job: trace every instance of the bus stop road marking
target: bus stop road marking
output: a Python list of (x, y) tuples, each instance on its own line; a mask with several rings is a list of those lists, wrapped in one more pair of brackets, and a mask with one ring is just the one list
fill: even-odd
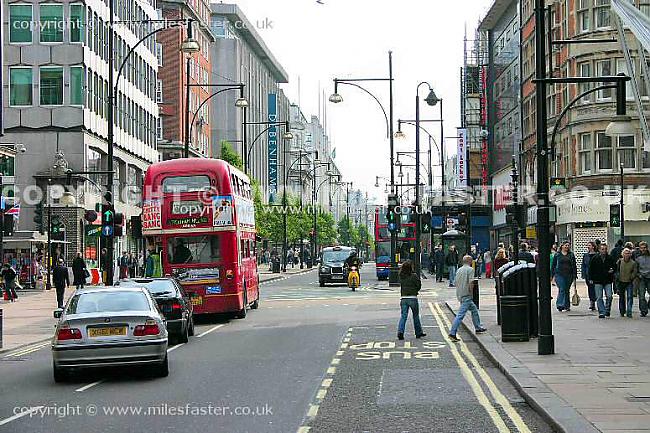
[(223, 324), (221, 324), (215, 326), (200, 334), (195, 337), (200, 338), (222, 327), (226, 325)]

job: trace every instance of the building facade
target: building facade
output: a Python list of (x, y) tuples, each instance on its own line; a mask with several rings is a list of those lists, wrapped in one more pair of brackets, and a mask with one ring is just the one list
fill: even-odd
[(492, 249), (499, 243), (509, 244), (513, 236), (512, 229), (505, 221), (505, 206), (510, 204), (510, 188), (512, 164), (513, 157), (520, 166), (522, 162), (520, 149), (522, 141), (521, 114), (521, 106), (520, 23), (519, 2), (515, 0), (495, 1), (479, 25), (480, 38), (487, 48), (487, 68), (480, 79), (484, 83), (486, 103), (481, 106), (482, 117), (487, 118), (487, 146), (489, 150), (489, 165), (488, 174), (490, 181), (492, 223), (490, 233), (490, 242)]
[[(187, 36), (186, 26), (171, 27), (156, 34), (156, 53), (159, 69), (159, 74), (156, 86), (156, 96), (160, 109), (160, 116), (157, 126), (158, 146), (162, 160), (183, 157), (186, 144), (189, 143), (189, 155), (197, 157), (211, 157), (213, 153), (210, 143), (212, 130), (210, 123), (213, 119), (210, 104), (202, 104), (214, 90), (209, 84), (217, 83), (212, 74), (212, 64), (211, 47), (216, 40), (209, 26), (210, 18), (209, 2), (205, 0), (183, 1), (172, 1), (160, 0), (158, 6), (162, 12), (163, 18), (171, 20), (180, 19), (193, 19), (192, 37), (199, 43), (200, 51), (189, 56), (181, 51), (181, 45)], [(191, 122), (189, 135), (186, 130), (186, 122)], [(190, 88), (188, 100), (187, 87), (189, 82)]]
[[(247, 122), (267, 122), (272, 121), (283, 122), (289, 120), (289, 102), (279, 85), (288, 82), (288, 74), (274, 56), (257, 31), (255, 25), (251, 23), (238, 6), (233, 4), (211, 3), (210, 27), (217, 40), (211, 47), (212, 65), (212, 76), (217, 82), (227, 84), (244, 84), (245, 96), (249, 103), (246, 113)], [(285, 126), (272, 127), (269, 132), (266, 124), (247, 125), (247, 145), (249, 174), (259, 181), (264, 196), (267, 200), (277, 196), (277, 188), (281, 182), (280, 168), (284, 163), (284, 141), (275, 142), (274, 137), (281, 137)], [(228, 91), (211, 99), (211, 109), (214, 115), (211, 127), (211, 145), (213, 156), (218, 157), (223, 142), (228, 142), (242, 155), (244, 150), (243, 139), (243, 111), (235, 106), (235, 102), (239, 95), (237, 91)]]
[[(101, 192), (95, 185), (106, 185), (106, 176), (73, 177), (69, 185), (51, 170), (55, 162), (63, 160), (72, 171), (90, 171), (107, 170), (108, 93), (108, 38), (113, 37), (115, 44), (115, 65), (121, 64), (130, 48), (150, 31), (150, 27), (133, 23), (116, 25), (112, 32), (108, 25), (108, 5), (101, 1), (44, 3), (35, 1), (16, 2), (4, 2), (4, 74), (9, 84), (2, 89), (5, 133), (2, 142), (24, 144), (25, 152), (17, 155), (15, 162), (15, 176), (11, 179), (5, 178), (21, 206), (17, 229), (23, 231), (38, 231), (35, 215), (41, 205), (50, 205), (53, 213), (63, 220), (66, 244), (62, 253), (69, 262), (77, 251), (83, 251), (91, 265), (96, 264), (100, 249), (98, 233), (93, 223), (88, 224), (82, 219), (86, 210), (92, 210), (101, 199)], [(149, 164), (158, 160), (156, 145), (156, 128), (158, 109), (155, 98), (158, 63), (154, 51), (154, 40), (150, 38), (138, 46), (128, 60), (120, 78), (114, 109), (115, 131), (114, 158), (115, 208), (127, 216), (140, 214), (140, 191), (144, 171)], [(115, 21), (156, 19), (158, 15), (153, 5), (145, 1), (127, 1), (124, 8), (116, 9)], [(125, 238), (118, 238), (116, 252), (133, 246)], [(31, 193), (36, 187), (45, 192), (39, 196)], [(66, 185), (62, 187), (48, 187), (48, 183)]]

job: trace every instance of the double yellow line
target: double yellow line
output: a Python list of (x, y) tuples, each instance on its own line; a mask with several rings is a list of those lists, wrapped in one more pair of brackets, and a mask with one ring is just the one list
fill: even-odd
[[(496, 403), (503, 411), (511, 421), (518, 433), (532, 433), (519, 414), (512, 406), (508, 400), (501, 392), (493, 381), (463, 341), (455, 343), (450, 340), (448, 334), (451, 324), (439, 304), (434, 304), (429, 301), (428, 306), (436, 322), (443, 337), (449, 346), (452, 354), (460, 368), (463, 376), (470, 386), (478, 401), (485, 409), (500, 433), (511, 433), (510, 429), (484, 391), (476, 377), (476, 374), (480, 378)], [(471, 370), (465, 358), (472, 364)]]
[(4, 356), (4, 358), (18, 357), (26, 355), (37, 351), (51, 344), (50, 340), (29, 346), (15, 351)]

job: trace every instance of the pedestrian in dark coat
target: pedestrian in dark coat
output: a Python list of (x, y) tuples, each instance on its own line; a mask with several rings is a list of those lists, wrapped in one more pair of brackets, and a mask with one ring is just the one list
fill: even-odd
[(59, 259), (57, 264), (53, 270), (53, 282), (55, 286), (56, 290), (58, 308), (63, 308), (64, 304), (64, 299), (65, 289), (70, 286), (69, 275), (68, 270), (64, 263), (63, 259)]
[[(590, 260), (588, 276), (591, 283), (594, 284), (597, 298), (597, 306), (600, 318), (610, 317), (613, 289), (612, 289), (616, 267), (616, 262), (611, 255), (608, 254), (608, 249), (607, 244), (601, 243), (599, 253)], [(602, 301), (605, 296), (606, 302)]]
[(15, 270), (7, 263), (3, 264), (1, 274), (3, 278), (4, 282), (5, 296), (6, 294), (7, 299), (13, 302), (17, 299), (17, 295), (15, 290), (17, 274)]
[(73, 283), (77, 289), (83, 289), (86, 281), (86, 273), (87, 271), (86, 264), (82, 256), (81, 252), (78, 252), (75, 258), (72, 263), (73, 279)]
[(594, 311), (595, 309), (596, 295), (594, 285), (590, 282), (588, 278), (588, 274), (589, 264), (591, 260), (597, 253), (597, 247), (595, 242), (588, 242), (587, 247), (588, 251), (583, 254), (581, 270), (581, 275), (583, 279), (585, 279), (588, 289), (589, 298), (590, 302), (590, 310)]

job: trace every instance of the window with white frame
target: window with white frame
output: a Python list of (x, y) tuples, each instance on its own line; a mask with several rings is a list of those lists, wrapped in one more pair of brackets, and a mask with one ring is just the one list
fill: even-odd
[(33, 96), (32, 92), (33, 88), (33, 72), (31, 67), (9, 67), (9, 106), (31, 106), (33, 102)]
[(9, 43), (32, 43), (33, 11), (33, 6), (30, 4), (11, 4), (9, 7)]
[(598, 29), (610, 27), (610, 0), (595, 0), (594, 9), (593, 7), (594, 14), (594, 18), (595, 28)]
[(605, 135), (604, 130), (596, 133), (596, 169), (600, 171), (603, 170), (611, 170), (613, 167), (613, 152), (611, 139), (609, 136)]
[(163, 140), (163, 119), (162, 117), (158, 117), (156, 123), (156, 136), (158, 140)]
[(158, 103), (162, 103), (163, 101), (163, 84), (162, 80), (158, 79), (157, 81), (156, 94), (156, 102)]
[(84, 41), (85, 29), (85, 6), (82, 4), (70, 4), (70, 43), (79, 43)]
[(642, 165), (644, 169), (646, 169), (650, 168), (650, 152), (644, 151), (643, 154), (643, 158)]
[(641, 12), (647, 16), (650, 16), (650, 1), (646, 0), (640, 0), (639, 4), (639, 8)]
[(580, 167), (579, 169), (581, 174), (586, 174), (591, 173), (592, 169), (592, 137), (591, 133), (585, 133), (579, 135), (579, 151)]
[(618, 152), (619, 162), (623, 164), (623, 168), (630, 169), (636, 168), (636, 155), (635, 138), (634, 134), (629, 136), (617, 136), (618, 146), (617, 145)]
[[(630, 77), (634, 77), (634, 70), (631, 74), (628, 68), (627, 62), (625, 58), (620, 58), (616, 60), (616, 74), (622, 73)], [(631, 80), (626, 83), (626, 98), (629, 100), (633, 100), (634, 96), (633, 91), (632, 84)], [(634, 62), (634, 59), (631, 60)], [(634, 68), (634, 63), (633, 66)]]
[(155, 47), (156, 47), (155, 51), (157, 60), (158, 62), (158, 66), (162, 67), (163, 65), (163, 45), (159, 43), (156, 43)]
[(40, 18), (39, 22), (40, 34), (40, 42), (45, 43), (54, 43), (63, 42), (63, 30), (64, 26), (63, 9), (63, 4), (58, 4), (49, 3), (47, 4), (40, 4)]
[(577, 18), (577, 22), (578, 32), (582, 33), (590, 31), (590, 12), (591, 14), (590, 5), (590, 0), (580, 0), (578, 4)]
[(49, 106), (63, 105), (63, 67), (57, 66), (45, 66), (40, 68), (40, 105)]
[[(605, 60), (601, 60), (596, 62), (596, 74), (599, 76), (612, 76), (611, 65), (611, 59), (607, 59)], [(597, 100), (611, 100), (612, 94), (612, 89), (605, 89), (597, 91)]]

